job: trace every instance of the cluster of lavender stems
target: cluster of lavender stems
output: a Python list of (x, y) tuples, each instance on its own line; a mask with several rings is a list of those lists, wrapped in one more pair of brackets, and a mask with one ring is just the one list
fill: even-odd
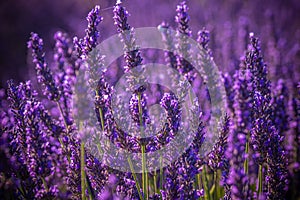
[[(147, 62), (137, 44), (133, 27), (129, 23), (129, 13), (119, 0), (113, 8), (113, 20), (124, 50), (123, 65), (117, 69), (124, 71), (131, 95), (128, 105), (130, 117), (139, 135), (122, 130), (113, 116), (112, 99), (114, 88), (107, 79), (104, 64), (105, 55), (96, 48), (99, 43), (102, 18), (100, 6), (96, 6), (87, 16), (88, 25), (84, 37), (71, 39), (66, 33), (60, 32), (55, 33), (54, 62), (50, 64), (46, 61), (43, 41), (36, 32), (31, 34), (27, 47), (31, 50), (38, 84), (42, 86), (43, 95), (38, 92), (37, 86), (29, 81), (17, 84), (9, 79), (6, 92), (0, 91), (1, 140), (0, 147), (1, 158), (7, 167), (0, 170), (0, 197), (11, 199), (154, 199), (172, 200), (177, 199), (223, 199), (227, 200), (246, 199), (297, 199), (299, 183), (300, 147), (300, 94), (299, 83), (294, 83), (295, 87), (293, 91), (288, 90), (285, 81), (281, 79), (273, 83), (268, 78), (268, 66), (264, 60), (259, 39), (249, 32), (248, 45), (233, 76), (228, 73), (222, 74), (222, 79), (227, 95), (227, 103), (226, 114), (217, 125), (216, 133), (211, 133), (203, 116), (210, 112), (194, 103), (193, 118), (188, 126), (195, 127), (191, 144), (177, 159), (153, 172), (149, 172), (146, 168), (147, 158), (145, 153), (157, 151), (174, 139), (180, 130), (184, 108), (182, 104), (182, 98), (169, 91), (161, 90), (156, 91), (160, 96), (157, 101), (165, 114), (166, 120), (156, 135), (149, 138), (144, 135), (146, 127), (151, 124), (148, 101), (151, 97), (146, 85), (141, 85), (147, 77), (140, 76), (144, 69), (142, 64)], [(75, 84), (81, 81), (87, 81), (97, 122), (95, 125), (101, 130), (111, 143), (120, 148), (143, 155), (141, 161), (142, 173), (137, 173), (133, 170), (126, 172), (119, 171), (108, 166), (88, 148), (88, 144), (79, 136), (83, 128), (90, 129), (89, 124), (77, 127), (75, 117), (76, 109), (72, 99), (75, 95)], [(176, 70), (192, 84), (205, 87), (206, 81), (197, 82), (199, 78), (193, 66), (187, 60), (194, 56), (188, 40), (192, 37), (187, 2), (183, 1), (177, 6), (175, 19), (176, 27), (176, 35), (171, 35), (169, 23), (163, 22), (158, 27), (167, 50), (163, 56), (166, 65)], [(200, 49), (204, 52), (205, 60), (201, 60), (201, 55), (197, 56), (198, 62), (209, 66), (212, 59), (212, 52), (209, 46), (210, 36), (209, 31), (204, 28), (198, 32), (197, 41)], [(218, 134), (217, 140), (207, 155), (200, 154), (205, 139)], [(82, 79), (78, 75), (81, 69), (86, 70), (88, 76)], [(163, 155), (160, 159), (165, 160), (172, 159), (172, 155)], [(199, 101), (209, 100), (205, 94)], [(138, 66), (142, 69), (133, 72)], [(137, 89), (133, 85), (140, 85)]]

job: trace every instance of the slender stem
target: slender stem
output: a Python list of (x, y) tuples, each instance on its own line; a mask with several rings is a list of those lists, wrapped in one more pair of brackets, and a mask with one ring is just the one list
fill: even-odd
[(145, 147), (146, 146), (142, 145), (142, 182), (143, 186), (142, 186), (145, 199), (147, 199), (147, 181), (146, 174), (145, 161), (146, 163), (145, 158)]
[(89, 200), (93, 200), (94, 198), (92, 192), (91, 186), (88, 184), (87, 179), (88, 178), (86, 175), (86, 183), (88, 191), (89, 196)]
[(61, 106), (59, 102), (57, 100), (56, 103), (59, 109), (61, 116), (63, 119), (64, 123), (67, 133), (69, 133), (69, 129), (67, 123), (67, 121), (63, 113), (62, 107)]
[(143, 197), (141, 193), (140, 192), (140, 188), (141, 188), (138, 181), (135, 171), (133, 167), (132, 161), (131, 161), (130, 157), (127, 158), (130, 168), (130, 169), (132, 173), (135, 183), (137, 189), (140, 199), (141, 200), (143, 199)]
[(154, 186), (154, 192), (156, 195), (157, 191), (157, 171), (154, 171), (153, 180), (154, 184), (153, 182)]
[(210, 200), (212, 199), (211, 196), (208, 186), (208, 181), (207, 177), (206, 168), (207, 167), (203, 166), (203, 177), (202, 175), (204, 190), (204, 198)]
[[(141, 147), (142, 153), (142, 187), (145, 199), (148, 199), (148, 176), (146, 168), (146, 149), (144, 144), (142, 144), (142, 149)], [(143, 113), (141, 103), (141, 93), (138, 93), (138, 102), (139, 116), (140, 124), (141, 134), (141, 138), (145, 137), (144, 136), (143, 118), (142, 118)]]
[[(69, 128), (67, 124), (67, 121), (63, 113), (62, 107), (61, 106), (59, 102), (57, 100), (56, 103), (59, 109), (61, 117), (63, 118), (64, 123), (67, 134), (69, 133)], [(61, 138), (58, 138), (59, 141), (63, 150), (67, 151), (67, 150)], [(67, 157), (69, 163), (71, 162), (69, 153), (68, 152)]]
[(26, 199), (26, 196), (22, 188), (22, 186), (18, 187), (17, 188), (17, 189), (20, 193), (22, 197), (23, 195), (23, 199)]
[[(102, 108), (97, 109), (99, 110), (100, 119), (102, 131), (104, 131), (104, 120)], [(100, 145), (100, 143), (98, 143), (97, 146), (98, 150), (101, 156), (103, 153), (103, 151)], [(97, 92), (96, 93), (98, 96)]]
[[(21, 187), (17, 187), (20, 192), (21, 192), (22, 196), (26, 199), (26, 194), (25, 196), (26, 189), (24, 192), (23, 186), (21, 185), (23, 185), (21, 181), (20, 186)], [(17, 177), (20, 177), (20, 174), (17, 170), (16, 175), (17, 173)], [(16, 183), (16, 185), (17, 185), (17, 184)]]
[(44, 178), (42, 176), (41, 179), (46, 191), (48, 192), (49, 190), (46, 182)]
[(247, 135), (247, 140), (245, 148), (245, 153), (246, 157), (244, 163), (244, 171), (247, 176), (249, 169), (249, 162), (248, 158), (249, 148), (249, 135)]
[(162, 166), (163, 160), (162, 155), (160, 155), (160, 186), (159, 187), (161, 191), (163, 188), (163, 177), (164, 179), (163, 174), (163, 164)]
[(99, 108), (99, 112), (100, 118), (101, 123), (102, 131), (104, 130), (104, 120), (102, 108)]
[(214, 182), (215, 186), (214, 199), (218, 199), (218, 187), (219, 189), (218, 185), (219, 183), (218, 182), (218, 178), (217, 171), (214, 171)]
[(197, 182), (197, 185), (199, 190), (203, 189), (201, 187), (201, 177), (199, 173), (196, 175), (197, 180), (196, 178)]
[(82, 200), (86, 200), (86, 184), (85, 167), (85, 157), (84, 144), (85, 143), (81, 142), (81, 146), (80, 150), (81, 154), (81, 160), (80, 158), (81, 165), (80, 170), (81, 168), (81, 196)]
[(218, 177), (217, 175), (217, 179), (219, 186), (217, 192), (218, 192), (218, 196), (219, 200), (223, 195), (224, 197), (224, 192), (223, 194), (224, 190), (224, 187), (220, 187), (220, 179), (222, 176), (222, 172), (223, 171), (219, 170), (217, 172)]
[(261, 193), (262, 195), (263, 187), (263, 182), (262, 184), (263, 180), (262, 181), (263, 177), (263, 171), (262, 173), (263, 168), (261, 164), (259, 166), (258, 176), (259, 180), (258, 193), (258, 197)]

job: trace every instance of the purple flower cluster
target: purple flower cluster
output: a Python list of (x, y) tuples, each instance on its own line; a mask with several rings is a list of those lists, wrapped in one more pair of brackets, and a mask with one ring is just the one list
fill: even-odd
[(73, 40), (79, 56), (83, 58), (86, 58), (87, 54), (94, 48), (96, 47), (98, 43), (97, 40), (99, 38), (100, 34), (97, 28), (98, 24), (104, 19), (99, 15), (100, 10), (100, 6), (96, 6), (89, 14), (87, 17), (88, 24), (88, 28), (86, 30), (86, 36), (82, 39), (79, 40), (76, 36)]
[(40, 83), (45, 87), (44, 94), (47, 95), (48, 99), (52, 100), (57, 101), (60, 99), (60, 92), (55, 82), (52, 74), (49, 67), (45, 61), (45, 54), (43, 48), (43, 41), (37, 34), (33, 33), (31, 33), (31, 37), (29, 42), (28, 43), (28, 48), (32, 48), (32, 52), (33, 62), (35, 63), (36, 67), (37, 78), (39, 82)]
[[(15, 85), (13, 81), (8, 81), (8, 88), (6, 92), (0, 91), (0, 131), (0, 154), (4, 164), (0, 164), (0, 198), (25, 199), (161, 199), (169, 200), (178, 199), (297, 199), (299, 182), (300, 144), (300, 117), (299, 80), (293, 83), (281, 79), (274, 82), (269, 79), (267, 66), (263, 57), (260, 42), (252, 32), (247, 40), (248, 46), (244, 55), (235, 67), (234, 75), (224, 72), (220, 77), (221, 83), (209, 82), (220, 73), (213, 71), (214, 63), (210, 46), (210, 32), (204, 28), (198, 32), (197, 45), (201, 50), (200, 54), (195, 55), (189, 41), (192, 37), (189, 9), (186, 1), (179, 2), (175, 14), (176, 28), (173, 35), (170, 23), (164, 22), (158, 26), (166, 50), (160, 60), (164, 60), (167, 66), (175, 70), (186, 79), (200, 99), (201, 107), (194, 101), (184, 86), (179, 93), (160, 86), (151, 87), (143, 73), (145, 69), (142, 64), (148, 62), (154, 51), (144, 51), (140, 49), (133, 29), (128, 22), (129, 14), (120, 0), (113, 8), (113, 19), (123, 47), (124, 57), (112, 65), (118, 65), (111, 71), (105, 69), (105, 57), (97, 47), (100, 36), (99, 25), (104, 19), (100, 14), (100, 5), (91, 10), (87, 18), (88, 26), (82, 39), (75, 37), (73, 43), (68, 34), (61, 32), (55, 33), (54, 62), (50, 64), (46, 63), (43, 40), (35, 33), (31, 34), (28, 45), (31, 50), (38, 83), (42, 85), (43, 97), (33, 88), (37, 86), (29, 81)], [(223, 84), (227, 94), (227, 113), (217, 118), (205, 104), (217, 92), (210, 94), (206, 86), (212, 84)], [(132, 92), (126, 106), (117, 103), (117, 110), (113, 106), (115, 89), (112, 81), (106, 77), (107, 73), (116, 75), (124, 74), (129, 87), (123, 92)], [(183, 151), (176, 159), (168, 151), (160, 156), (161, 166), (155, 166), (157, 171), (148, 171), (147, 166), (153, 162), (146, 155), (162, 149), (178, 137), (171, 150)], [(161, 118), (165, 118), (156, 134), (149, 136), (144, 133), (152, 127), (151, 111), (150, 106), (155, 103), (162, 111)], [(81, 98), (92, 98), (92, 102), (80, 102), (84, 106), (91, 107), (95, 115), (78, 112), (73, 100), (83, 93), (79, 90), (87, 89), (90, 96)], [(116, 151), (114, 155), (101, 154), (113, 146), (132, 153), (132, 157), (123, 158), (121, 153)], [(118, 171), (109, 165), (125, 161), (130, 165), (130, 172)], [(142, 154), (141, 165), (143, 171), (137, 174), (132, 162), (137, 153)], [(187, 60), (197, 60), (206, 76), (199, 78), (194, 67)], [(212, 139), (216, 134), (216, 142), (210, 145), (211, 149), (207, 155), (202, 153), (207, 147), (206, 139)], [(86, 115), (95, 116), (95, 125), (82, 120)], [(130, 117), (133, 129), (125, 130), (122, 126)], [(192, 140), (191, 145), (177, 150), (184, 141)], [(172, 86), (182, 86), (178, 78), (174, 76)], [(206, 118), (218, 123), (210, 130)], [(76, 88), (76, 84), (87, 82), (88, 88)], [(191, 106), (183, 105), (184, 97), (191, 99)], [(190, 132), (180, 134), (187, 122)], [(244, 32), (248, 32), (243, 20), (241, 28)], [(124, 116), (123, 112), (124, 107), (128, 108), (128, 116)], [(96, 140), (96, 151), (89, 146)], [(79, 70), (86, 72), (85, 76), (80, 76)], [(117, 96), (117, 102), (121, 102), (122, 96)], [(185, 117), (190, 110), (192, 116)], [(106, 136), (109, 140), (101, 141)], [(170, 165), (164, 166), (165, 160)], [(84, 139), (91, 136), (91, 140)]]

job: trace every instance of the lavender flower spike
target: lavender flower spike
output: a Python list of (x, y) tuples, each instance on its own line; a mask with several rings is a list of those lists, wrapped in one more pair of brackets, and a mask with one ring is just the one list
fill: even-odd
[(98, 30), (97, 29), (98, 24), (103, 21), (103, 19), (99, 14), (100, 8), (101, 7), (97, 5), (94, 9), (91, 10), (87, 17), (88, 24), (88, 28), (85, 30), (86, 34), (84, 38), (79, 40), (76, 36), (73, 40), (74, 45), (77, 50), (79, 56), (83, 59), (84, 59), (87, 57), (88, 53), (92, 51), (92, 49), (96, 47), (98, 43), (98, 41), (97, 41), (100, 36), (100, 34)]
[(217, 142), (214, 146), (212, 151), (209, 155), (209, 159), (208, 163), (210, 167), (211, 167), (213, 171), (217, 171), (217, 169), (224, 169), (224, 164), (226, 164), (227, 160), (225, 160), (225, 153), (227, 146), (227, 141), (229, 130), (229, 126), (230, 120), (228, 116), (226, 114), (224, 118), (224, 122), (222, 125), (222, 129), (219, 134), (219, 137)]
[(177, 60), (175, 52), (175, 42), (172, 36), (173, 36), (169, 24), (165, 22), (162, 22), (158, 27), (158, 28), (162, 35), (162, 40), (167, 50), (166, 52), (165, 50), (165, 60), (168, 66), (174, 69), (177, 69)]
[(199, 43), (205, 50), (210, 52), (209, 45), (208, 45), (210, 41), (210, 35), (209, 31), (204, 28), (198, 32), (198, 38), (197, 40)]
[[(142, 91), (136, 91), (136, 92), (132, 94), (132, 96), (130, 100), (129, 108), (131, 116), (133, 120), (138, 126), (139, 127), (144, 127), (145, 125), (150, 123), (150, 118), (148, 114), (147, 107), (147, 98), (146, 94), (141, 92)], [(142, 115), (140, 119), (139, 106), (139, 102), (140, 100), (141, 111), (142, 109)]]
[(121, 2), (118, 2), (114, 8), (114, 17), (115, 25), (117, 26), (117, 30), (120, 34), (119, 35), (121, 40), (124, 44), (124, 56), (127, 65), (124, 67), (125, 71), (126, 72), (127, 72), (136, 67), (142, 64), (142, 58), (138, 47), (136, 44), (134, 34), (134, 29), (129, 25), (128, 20), (128, 16), (129, 14), (127, 10), (122, 6), (121, 7)]
[(181, 118), (181, 109), (180, 104), (176, 96), (172, 93), (166, 93), (161, 100), (160, 105), (166, 110), (168, 118), (167, 119), (166, 128), (168, 128), (169, 132), (171, 138), (174, 137), (179, 129)]
[(252, 88), (248, 90), (249, 94), (251, 95), (252, 103), (251, 113), (253, 122), (253, 129), (251, 133), (251, 141), (255, 154), (254, 154), (256, 162), (260, 165), (266, 160), (266, 155), (267, 151), (268, 141), (270, 131), (273, 124), (271, 117), (272, 112), (272, 108), (270, 103), (271, 99), (270, 82), (267, 78), (267, 69), (263, 59), (258, 38), (254, 37), (253, 33), (250, 33), (250, 42), (246, 56), (245, 60), (246, 68), (250, 71), (251, 75), (251, 80)]
[(32, 48), (32, 51), (33, 61), (36, 66), (35, 68), (36, 70), (38, 82), (42, 84), (45, 87), (44, 94), (47, 95), (48, 99), (52, 100), (57, 101), (60, 99), (60, 91), (55, 83), (51, 72), (46, 62), (45, 61), (45, 54), (43, 50), (43, 40), (35, 33), (31, 33), (30, 41), (28, 43), (28, 48)]
[(189, 22), (190, 18), (187, 12), (188, 10), (188, 5), (187, 7), (185, 0), (178, 5), (176, 10), (177, 14), (175, 18), (176, 23), (178, 24), (177, 31), (178, 44), (177, 45), (178, 54), (179, 56), (177, 57), (178, 69), (189, 81), (193, 81), (195, 76), (191, 71), (193, 70), (193, 66), (187, 61), (190, 56), (190, 45), (188, 39), (191, 35), (191, 31), (189, 27)]
[(250, 199), (249, 180), (248, 176), (246, 175), (244, 171), (244, 167), (245, 155), (244, 156), (246, 142), (246, 138), (245, 134), (238, 131), (232, 131), (229, 136), (229, 145), (228, 150), (226, 153), (227, 158), (230, 159), (230, 168), (227, 183), (231, 188), (231, 192), (230, 192), (232, 200), (233, 199), (237, 199), (241, 200)]
[(283, 147), (283, 143), (284, 137), (280, 136), (280, 135), (277, 130), (273, 127), (270, 138), (270, 143), (268, 151), (268, 163), (267, 161), (268, 167), (266, 180), (267, 186), (267, 198), (268, 200), (277, 199), (285, 199), (285, 195), (287, 188), (288, 181), (287, 178), (287, 160), (285, 154), (284, 148)]
[(175, 20), (178, 24), (178, 30), (180, 33), (189, 37), (191, 36), (191, 31), (188, 24), (190, 20), (190, 18), (187, 12), (188, 10), (188, 6), (187, 6), (185, 1), (183, 1), (178, 5), (176, 10), (177, 14), (175, 18)]
[(251, 101), (250, 96), (248, 90), (250, 78), (249, 70), (245, 70), (245, 66), (241, 64), (239, 71), (235, 75), (235, 79), (234, 88), (237, 92), (235, 94), (233, 106), (235, 108), (234, 113), (234, 126), (231, 126), (231, 131), (229, 135), (228, 142), (228, 149), (226, 153), (226, 158), (230, 161), (230, 165), (229, 174), (227, 179), (227, 183), (231, 188), (230, 194), (232, 199), (250, 199), (249, 188), (249, 179), (244, 169), (244, 163), (246, 158), (245, 149), (247, 140), (247, 136), (250, 132), (246, 130), (251, 130), (251, 116), (249, 111), (250, 101)]

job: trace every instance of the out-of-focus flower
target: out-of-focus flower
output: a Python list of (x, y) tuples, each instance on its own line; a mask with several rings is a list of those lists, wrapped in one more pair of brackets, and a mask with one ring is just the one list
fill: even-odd
[(38, 82), (42, 84), (45, 88), (44, 93), (50, 100), (58, 101), (59, 100), (61, 95), (60, 93), (60, 89), (58, 89), (58, 85), (56, 84), (51, 71), (48, 65), (45, 61), (45, 54), (43, 48), (43, 40), (35, 33), (31, 33), (30, 41), (28, 43), (28, 48), (32, 49), (33, 62), (34, 62), (37, 75)]

